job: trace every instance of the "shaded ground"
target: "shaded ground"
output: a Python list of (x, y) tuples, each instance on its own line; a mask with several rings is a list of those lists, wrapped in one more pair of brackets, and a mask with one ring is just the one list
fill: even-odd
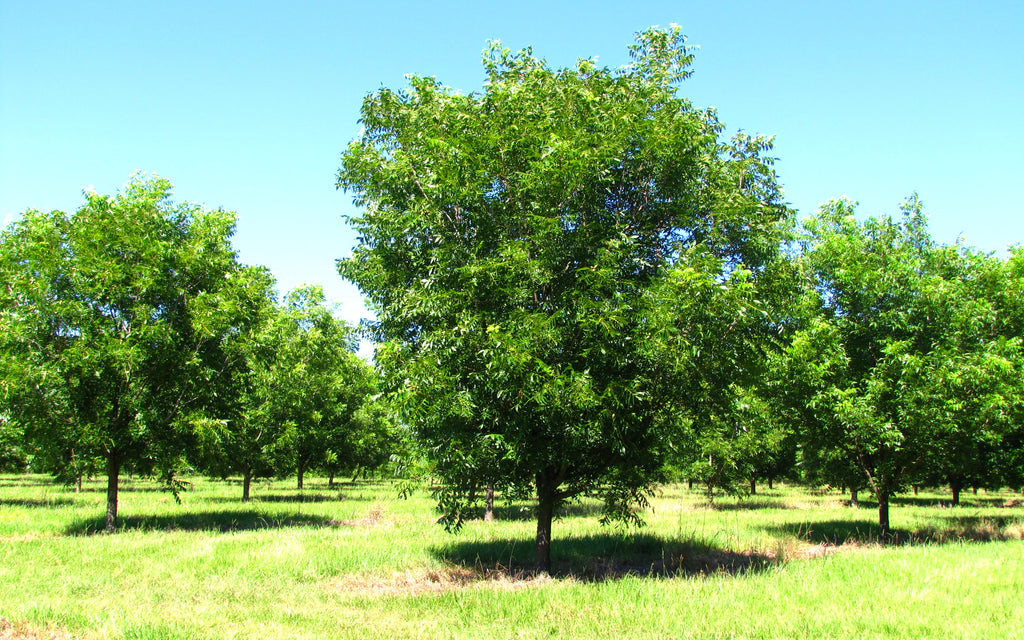
[(0, 507), (8, 506), (11, 507), (34, 508), (55, 508), (69, 506), (74, 504), (73, 500), (66, 498), (49, 498), (47, 499), (0, 499)]
[[(774, 555), (756, 551), (738, 552), (690, 540), (672, 540), (646, 534), (620, 534), (610, 533), (555, 539), (552, 544), (552, 577), (589, 582), (617, 579), (627, 576), (665, 577), (696, 576), (721, 573), (736, 574), (766, 570), (779, 563)], [(455, 541), (432, 550), (436, 557), (460, 571), (467, 570), (486, 576), (497, 573), (507, 577), (533, 577), (533, 540)]]
[[(924, 527), (912, 530), (893, 529), (887, 544), (945, 544), (965, 541), (986, 542), (1024, 539), (1024, 519), (1019, 516), (965, 516), (954, 513), (945, 518), (942, 525)], [(809, 543), (836, 546), (846, 544), (880, 544), (877, 520), (864, 519), (856, 521), (842, 520), (833, 520), (765, 526), (765, 530), (775, 535), (783, 534), (792, 536)]]
[[(322, 516), (300, 513), (268, 515), (260, 511), (239, 509), (213, 512), (185, 513), (170, 515), (117, 516), (118, 530), (200, 531), (219, 531), (223, 532), (310, 526), (325, 526), (333, 524), (331, 520)], [(102, 534), (105, 526), (105, 515), (81, 520), (69, 526), (65, 531), (65, 535), (85, 535)]]

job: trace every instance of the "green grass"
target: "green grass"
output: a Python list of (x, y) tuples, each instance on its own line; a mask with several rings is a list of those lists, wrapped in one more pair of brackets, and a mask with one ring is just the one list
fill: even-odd
[(43, 476), (0, 476), (0, 621), (0, 637), (151, 638), (827, 638), (1022, 638), (1024, 613), (1024, 510), (1010, 493), (964, 494), (962, 507), (949, 508), (946, 494), (923, 492), (894, 500), (891, 520), (903, 543), (884, 547), (875, 543), (876, 513), (870, 504), (851, 510), (840, 495), (786, 487), (743, 499), (718, 498), (710, 510), (699, 492), (672, 485), (661, 490), (639, 531), (600, 526), (595, 503), (576, 504), (554, 525), (554, 578), (529, 573), (534, 526), (528, 503), (501, 507), (495, 524), (471, 520), (458, 536), (444, 532), (425, 492), (401, 501), (388, 482), (362, 482), (329, 487), (319, 479), (299, 493), (291, 482), (264, 482), (254, 486), (252, 503), (241, 504), (239, 483), (197, 480), (180, 505), (151, 481), (125, 481), (120, 503), (121, 529), (116, 535), (101, 534), (105, 495), (102, 481), (87, 482), (81, 494), (53, 484)]

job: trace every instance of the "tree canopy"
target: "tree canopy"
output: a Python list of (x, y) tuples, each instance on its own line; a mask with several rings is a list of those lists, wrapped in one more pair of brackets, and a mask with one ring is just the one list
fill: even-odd
[(398, 395), (402, 419), (415, 428), (442, 481), (436, 497), (448, 524), (457, 527), (481, 485), (491, 483), (506, 494), (538, 496), (537, 564), (549, 567), (551, 517), (563, 502), (594, 491), (604, 497), (607, 517), (629, 518), (662, 468), (664, 455), (691, 422), (684, 417), (711, 378), (694, 375), (693, 360), (721, 351), (742, 352), (752, 335), (742, 331), (722, 343), (706, 335), (708, 352), (665, 361), (665, 349), (703, 331), (689, 321), (707, 318), (696, 302), (673, 297), (675, 315), (658, 308), (668, 293), (697, 292), (736, 313), (756, 315), (757, 298), (751, 285), (777, 257), (779, 222), (789, 219), (771, 166), (770, 139), (739, 134), (727, 143), (713, 109), (698, 109), (677, 94), (677, 85), (689, 75), (692, 54), (678, 28), (642, 31), (630, 49), (632, 65), (613, 70), (582, 59), (574, 68), (552, 69), (529, 50), (512, 52), (493, 42), (484, 55), (486, 82), (481, 92), (462, 95), (432, 78), (411, 77), (405, 90), (382, 89), (366, 97), (360, 114), (364, 132), (344, 152), (337, 185), (353, 193), (364, 212), (350, 220), (361, 235), (351, 257), (339, 261), (339, 272), (359, 286), (376, 315), (377, 358), (390, 389)]
[(231, 283), (241, 270), (229, 241), (234, 230), (235, 214), (170, 201), (171, 185), (164, 179), (136, 175), (117, 196), (86, 193), (85, 203), (74, 213), (29, 211), (0, 236), (0, 269), (4, 280), (0, 334), (5, 355), (4, 376), (9, 410), (58, 476), (81, 474), (83, 463), (101, 460), (108, 477), (106, 528), (111, 531), (116, 525), (118, 478), (125, 464), (139, 471), (161, 471), (168, 480), (199, 438), (211, 383), (223, 364), (222, 339), (247, 320), (238, 310)]

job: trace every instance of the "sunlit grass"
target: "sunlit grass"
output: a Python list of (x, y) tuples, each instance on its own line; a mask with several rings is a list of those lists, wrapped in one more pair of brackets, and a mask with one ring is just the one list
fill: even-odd
[(87, 482), (79, 494), (39, 476), (0, 476), (0, 618), (22, 631), (47, 629), (86, 638), (296, 638), (437, 637), (822, 638), (1020, 637), (1024, 584), (1024, 509), (1011, 492), (963, 495), (964, 506), (950, 509), (947, 494), (928, 492), (900, 497), (893, 505), (892, 524), (904, 543), (886, 547), (876, 544), (876, 512), (868, 502), (853, 510), (841, 495), (782, 486), (744, 499), (719, 497), (709, 509), (700, 491), (672, 485), (661, 490), (642, 530), (601, 527), (596, 503), (575, 504), (554, 526), (554, 577), (535, 576), (529, 571), (534, 525), (528, 504), (501, 505), (498, 522), (470, 521), (458, 536), (443, 531), (426, 491), (401, 501), (390, 482), (342, 483), (332, 488), (317, 478), (300, 493), (290, 481), (263, 482), (253, 488), (253, 501), (243, 505), (239, 483), (196, 479), (180, 504), (148, 480), (126, 481), (120, 504), (121, 528), (116, 535), (102, 535), (103, 482)]

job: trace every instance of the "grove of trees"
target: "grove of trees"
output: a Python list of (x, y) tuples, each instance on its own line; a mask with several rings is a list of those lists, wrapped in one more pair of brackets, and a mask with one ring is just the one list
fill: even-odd
[(487, 497), (482, 487), (537, 500), (536, 564), (549, 568), (552, 517), (564, 503), (585, 495), (603, 497), (606, 517), (633, 520), (651, 486), (669, 474), (701, 480), (713, 501), (715, 490), (756, 490), (756, 479), (798, 474), (807, 481), (868, 489), (878, 503), (881, 535), (889, 535), (888, 503), (894, 491), (925, 482), (1000, 484), (1014, 476), (1003, 444), (1019, 434), (1020, 334), (1000, 310), (1010, 311), (1012, 278), (997, 258), (933, 243), (917, 196), (907, 202), (902, 219), (876, 218), (858, 222), (848, 201), (831, 202), (798, 226), (775, 178), (770, 139), (741, 133), (726, 141), (713, 110), (696, 108), (677, 91), (689, 72), (691, 54), (678, 28), (638, 33), (630, 66), (612, 70), (583, 59), (573, 68), (553, 69), (529, 51), (510, 52), (494, 42), (484, 55), (486, 82), (481, 92), (464, 95), (431, 78), (411, 77), (405, 90), (379, 89), (362, 106), (363, 133), (344, 152), (337, 182), (363, 210), (350, 220), (360, 237), (351, 257), (339, 261), (339, 273), (359, 286), (376, 316), (370, 324), (385, 391), (429, 460), (442, 521), (454, 529)]
[[(250, 479), (261, 474), (299, 472), (329, 463), (349, 468), (364, 463), (349, 442), (358, 440), (356, 414), (374, 390), (373, 370), (355, 354), (354, 330), (332, 315), (319, 288), (311, 287), (289, 293), (282, 305), (275, 304), (272, 279), (264, 269), (240, 265), (230, 244), (235, 222), (234, 213), (172, 202), (167, 180), (136, 175), (115, 197), (86, 193), (86, 201), (75, 213), (28, 211), (0, 236), (2, 380), (0, 412), (0, 453), (8, 464), (30, 461), (33, 469), (49, 471), (69, 483), (96, 472), (107, 475), (107, 531), (116, 528), (119, 480), (124, 471), (161, 475), (172, 490), (182, 487), (175, 474), (194, 465), (213, 473), (242, 472), (247, 500)], [(381, 456), (364, 448), (360, 456)]]
[(557, 70), (528, 50), (512, 52), (494, 42), (484, 53), (485, 86), (477, 93), (459, 94), (432, 78), (412, 76), (406, 89), (378, 89), (362, 103), (362, 134), (345, 149), (335, 184), (353, 195), (362, 212), (349, 219), (360, 240), (337, 270), (360, 288), (375, 316), (362, 329), (377, 343), (373, 367), (355, 354), (359, 331), (336, 318), (320, 287), (302, 286), (279, 299), (268, 270), (241, 264), (230, 244), (235, 214), (171, 201), (168, 181), (138, 175), (115, 197), (89, 193), (76, 213), (28, 211), (0, 235), (0, 467), (49, 471), (68, 483), (96, 473), (107, 475), (107, 531), (116, 529), (119, 477), (126, 471), (160, 475), (175, 490), (182, 469), (242, 477), (242, 501), (256, 478), (324, 473), (330, 477), (387, 465), (429, 476), (443, 523), (455, 530), (495, 496), (536, 501), (535, 565), (549, 571), (553, 520), (566, 504), (585, 497), (602, 498), (604, 519), (637, 523), (653, 486), (671, 479), (699, 482), (712, 504), (717, 492), (757, 492), (757, 482), (784, 478), (871, 494), (883, 541), (893, 535), (889, 510), (893, 495), (912, 486), (949, 486), (953, 505), (965, 488), (1024, 486), (1024, 248), (1011, 248), (1006, 258), (932, 240), (918, 195), (909, 197), (898, 216), (861, 217), (850, 200), (834, 200), (800, 221), (784, 201), (767, 137), (738, 133), (727, 139), (713, 109), (698, 108), (679, 93), (693, 58), (678, 27), (639, 32), (627, 67), (609, 70), (588, 59)]

